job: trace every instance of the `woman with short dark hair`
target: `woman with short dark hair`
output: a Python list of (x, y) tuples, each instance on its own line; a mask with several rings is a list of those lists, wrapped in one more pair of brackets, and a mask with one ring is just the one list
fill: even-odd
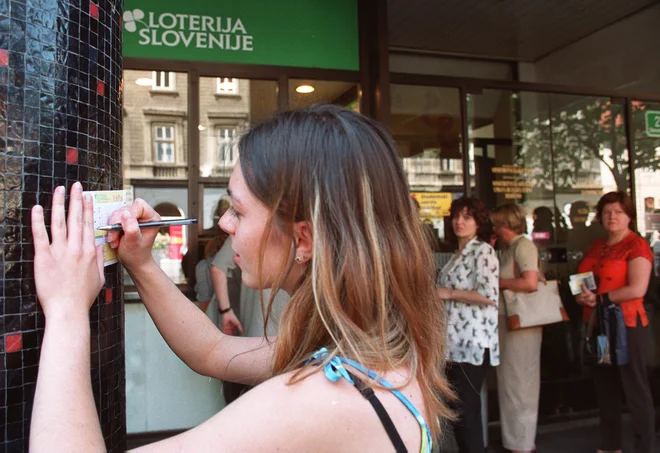
[(632, 418), (632, 424), (637, 442), (637, 451), (645, 453), (655, 452), (655, 412), (647, 374), (648, 353), (651, 348), (651, 341), (648, 318), (643, 303), (652, 270), (653, 254), (647, 242), (633, 231), (635, 208), (631, 197), (623, 191), (606, 193), (599, 201), (597, 207), (597, 217), (607, 232), (607, 237), (596, 239), (587, 252), (579, 267), (578, 273), (592, 271), (598, 282), (598, 287), (595, 293), (583, 287), (583, 292), (577, 296), (577, 302), (584, 306), (584, 318), (587, 322), (594, 307), (599, 303), (605, 305), (616, 304), (621, 307), (627, 332), (629, 361), (628, 365), (596, 367), (594, 371), (594, 384), (600, 411), (600, 452), (620, 452), (622, 447), (622, 436), (621, 417), (624, 395)]
[(448, 363), (447, 378), (458, 394), (454, 406), (458, 418), (452, 423), (460, 453), (484, 453), (484, 444), (482, 424), (480, 392), (488, 367), (499, 365), (499, 351), (497, 327), (497, 311), (499, 271), (499, 262), (493, 249), (489, 244), (492, 231), (488, 213), (482, 201), (472, 197), (462, 197), (453, 202), (450, 209), (452, 225), (449, 238), (459, 249), (440, 272), (438, 294), (446, 307), (448, 319), (447, 324)]

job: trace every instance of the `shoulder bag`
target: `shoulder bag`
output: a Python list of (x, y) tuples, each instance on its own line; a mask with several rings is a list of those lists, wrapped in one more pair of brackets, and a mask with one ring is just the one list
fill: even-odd
[[(536, 291), (528, 293), (506, 290), (502, 291), (509, 330), (516, 330), (547, 325), (570, 320), (561, 300), (558, 280), (546, 280), (539, 258), (539, 283)], [(519, 268), (514, 261), (514, 270)]]
[(587, 328), (585, 343), (585, 362), (590, 365), (606, 365), (621, 366), (629, 363), (627, 331), (623, 317), (623, 313), (619, 305), (611, 304), (605, 307), (599, 295), (598, 301), (591, 314)]

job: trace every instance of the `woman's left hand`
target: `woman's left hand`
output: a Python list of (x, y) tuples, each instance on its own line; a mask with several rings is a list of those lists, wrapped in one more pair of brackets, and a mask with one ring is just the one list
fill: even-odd
[(65, 222), (65, 189), (61, 186), (56, 188), (53, 196), (51, 226), (51, 244), (45, 227), (43, 208), (37, 205), (33, 207), (31, 219), (34, 248), (34, 263), (35, 281), (38, 298), (46, 317), (60, 314), (64, 316), (86, 314), (105, 283), (104, 268), (103, 245), (95, 246), (93, 219), (93, 202), (91, 196), (83, 196), (81, 183), (76, 182), (71, 189), (68, 218)]

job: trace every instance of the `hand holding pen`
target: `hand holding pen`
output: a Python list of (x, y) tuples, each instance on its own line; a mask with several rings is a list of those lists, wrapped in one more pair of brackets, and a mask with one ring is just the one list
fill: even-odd
[[(129, 272), (136, 272), (141, 269), (155, 264), (152, 255), (152, 249), (159, 227), (140, 227), (140, 223), (144, 225), (153, 222), (162, 222), (160, 215), (146, 202), (139, 198), (134, 200), (131, 206), (123, 207), (112, 213), (108, 222), (110, 228), (106, 237), (111, 248), (116, 249), (119, 259)], [(121, 225), (119, 229), (116, 225)]]

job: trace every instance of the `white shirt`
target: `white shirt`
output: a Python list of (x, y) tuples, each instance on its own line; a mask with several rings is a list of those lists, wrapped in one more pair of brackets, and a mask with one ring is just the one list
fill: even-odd
[[(455, 300), (444, 301), (447, 311), (448, 361), (468, 363), (475, 365), (483, 364), (485, 349), (489, 349), (491, 366), (499, 366), (498, 317), (497, 306), (468, 304)], [(459, 255), (445, 265), (439, 274), (439, 286), (451, 289), (470, 291), (475, 291), (497, 304), (499, 296), (499, 262), (495, 251), (491, 246), (475, 237), (467, 243)]]

